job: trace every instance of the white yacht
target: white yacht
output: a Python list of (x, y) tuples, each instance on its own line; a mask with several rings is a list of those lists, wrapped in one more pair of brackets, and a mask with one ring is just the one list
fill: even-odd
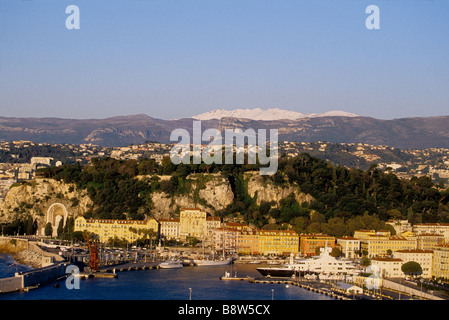
[(164, 269), (172, 269), (181, 268), (183, 267), (183, 263), (181, 261), (175, 260), (167, 260), (159, 264), (159, 268)]
[(195, 265), (200, 266), (213, 266), (230, 265), (233, 260), (230, 258), (226, 259), (219, 260), (211, 259), (194, 259), (194, 261)]
[(256, 268), (258, 272), (264, 276), (279, 277), (285, 277), (300, 276), (315, 275), (320, 277), (321, 279), (326, 278), (330, 279), (335, 278), (339, 278), (347, 276), (352, 276), (358, 272), (356, 267), (352, 262), (345, 260), (340, 260), (335, 258), (330, 255), (332, 249), (326, 246), (325, 248), (321, 249), (321, 253), (319, 257), (306, 258), (294, 261), (292, 254), (290, 258), (290, 262), (282, 266), (276, 267), (272, 267)]

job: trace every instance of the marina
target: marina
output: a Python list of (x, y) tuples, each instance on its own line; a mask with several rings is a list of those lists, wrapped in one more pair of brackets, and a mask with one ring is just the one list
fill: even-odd
[[(200, 267), (190, 266), (188, 267), (166, 270), (160, 268), (148, 269), (130, 272), (124, 271), (119, 273), (118, 277), (109, 279), (93, 277), (80, 281), (80, 289), (67, 290), (64, 279), (57, 281), (60, 287), (56, 288), (53, 284), (42, 285), (38, 289), (27, 292), (14, 292), (0, 295), (2, 300), (33, 300), (38, 299), (51, 300), (55, 299), (60, 300), (85, 300), (89, 299), (102, 300), (188, 300), (191, 287), (191, 300), (272, 300), (272, 290), (274, 290), (274, 300), (327, 300), (331, 298), (296, 286), (286, 287), (282, 284), (259, 284), (248, 281), (223, 281), (219, 279), (231, 266)], [(232, 266), (241, 276), (255, 278), (258, 274), (253, 265), (242, 264)]]
[[(67, 286), (67, 275), (60, 268), (57, 275), (50, 273), (45, 274), (40, 269), (33, 269), (21, 272), (21, 277), (27, 280), (27, 285), (21, 289), (1, 294), (1, 300), (55, 299), (62, 300), (80, 299), (161, 300), (264, 300), (268, 299), (287, 300), (349, 300), (408, 299), (417, 298), (416, 291), (412, 294), (384, 288), (380, 290), (367, 290), (344, 282), (320, 278), (261, 276), (259, 268), (273, 268), (266, 261), (263, 265), (251, 263), (240, 263), (225, 265), (205, 266), (199, 267), (193, 264), (172, 260), (173, 261), (137, 262), (130, 262), (119, 265), (103, 267), (100, 271), (89, 272), (83, 271), (76, 275), (80, 284), (80, 288), (76, 290), (70, 290)], [(0, 263), (4, 275), (4, 271), (12, 272), (10, 264)], [(174, 268), (163, 268), (164, 263), (182, 265)], [(430, 295), (427, 299), (435, 299)], [(12, 261), (8, 257), (5, 261)]]
[[(157, 256), (146, 250), (140, 251), (134, 247), (129, 250), (103, 249), (98, 251), (98, 262), (90, 259), (95, 256), (81, 251), (75, 254), (65, 256), (66, 260), (46, 267), (29, 269), (15, 263), (6, 255), (1, 256), (0, 273), (4, 276), (0, 280), (1, 299), (65, 299), (59, 296), (61, 292), (67, 294), (67, 281), (81, 281), (82, 285), (77, 294), (68, 294), (67, 299), (168, 299), (183, 300), (182, 292), (190, 291), (197, 287), (201, 294), (196, 299), (228, 299), (237, 300), (256, 299), (260, 295), (266, 294), (267, 287), (271, 290), (281, 290), (284, 294), (277, 295), (277, 299), (290, 300), (318, 300), (324, 297), (341, 300), (380, 299), (408, 299), (403, 286), (392, 283), (387, 287), (371, 291), (355, 284), (354, 278), (361, 271), (350, 260), (333, 258), (330, 254), (330, 247), (323, 247), (320, 255), (307, 258), (296, 258), (291, 254), (289, 259), (267, 256), (236, 256), (228, 257), (221, 255), (216, 258), (212, 255), (201, 255), (189, 250), (164, 250)], [(408, 298), (417, 297), (433, 300), (437, 297), (413, 289), (409, 289)], [(98, 291), (105, 287), (106, 292), (98, 296), (89, 291), (92, 286)], [(50, 253), (59, 248), (41, 246)], [(72, 251), (72, 250), (60, 251), (60, 257)], [(48, 288), (59, 289), (59, 293)], [(158, 289), (157, 293), (147, 291)], [(316, 294), (311, 297), (306, 292)]]

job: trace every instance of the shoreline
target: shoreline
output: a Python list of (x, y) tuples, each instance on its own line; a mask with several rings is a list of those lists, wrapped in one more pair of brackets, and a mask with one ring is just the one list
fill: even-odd
[(26, 266), (33, 268), (33, 269), (40, 268), (42, 264), (42, 254), (35, 250), (34, 246), (29, 246), (27, 242), (26, 245), (22, 242), (12, 239), (4, 238), (0, 243), (0, 253), (9, 254), (13, 258), (14, 262)]
[[(8, 255), (13, 259), (14, 263), (15, 263), (35, 269), (40, 267), (40, 263), (36, 260), (37, 258), (35, 257), (36, 253), (30, 250), (13, 251), (3, 250), (0, 249), (0, 253)], [(31, 258), (30, 255), (34, 255)]]

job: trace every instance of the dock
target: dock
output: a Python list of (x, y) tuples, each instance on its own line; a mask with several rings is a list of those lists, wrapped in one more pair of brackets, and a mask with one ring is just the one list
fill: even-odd
[(298, 286), (309, 291), (327, 295), (333, 298), (341, 300), (352, 300), (352, 299), (333, 291), (326, 288), (322, 288), (318, 287), (308, 284), (308, 283), (286, 278), (253, 278), (249, 280), (250, 283), (269, 284), (282, 284)]
[(99, 270), (97, 271), (100, 273), (111, 273), (127, 271), (143, 270), (152, 269), (156, 269), (160, 263), (161, 262), (129, 262), (127, 263), (111, 265), (107, 265), (101, 266)]
[(218, 279), (223, 280), (228, 280), (245, 281), (251, 281), (252, 278), (250, 277), (229, 277), (223, 276)]
[(98, 272), (94, 272), (90, 274), (90, 275), (95, 278), (117, 278), (118, 276), (118, 275), (114, 273)]

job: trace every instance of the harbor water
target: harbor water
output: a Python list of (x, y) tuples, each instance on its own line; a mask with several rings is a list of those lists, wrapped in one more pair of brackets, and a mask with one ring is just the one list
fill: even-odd
[[(241, 264), (232, 264), (234, 265), (203, 267), (191, 266), (178, 269), (158, 269), (118, 272), (118, 278), (91, 278), (84, 280), (79, 280), (79, 289), (74, 288), (70, 289), (65, 279), (58, 282), (42, 286), (28, 292), (20, 292), (0, 294), (0, 300), (187, 300), (305, 300), (330, 300), (330, 297), (303, 289), (297, 286), (281, 284), (261, 284), (235, 280), (219, 280), (227, 272), (240, 277), (260, 277), (255, 265)], [(0, 255), (0, 277), (8, 277), (13, 276), (16, 269), (25, 270), (29, 268), (25, 266), (11, 266), (13, 259), (7, 255)]]
[(2, 253), (0, 253), (0, 278), (12, 277), (17, 272), (26, 271), (31, 269), (31, 267), (23, 265), (16, 263), (15, 262), (12, 257), (8, 254)]

